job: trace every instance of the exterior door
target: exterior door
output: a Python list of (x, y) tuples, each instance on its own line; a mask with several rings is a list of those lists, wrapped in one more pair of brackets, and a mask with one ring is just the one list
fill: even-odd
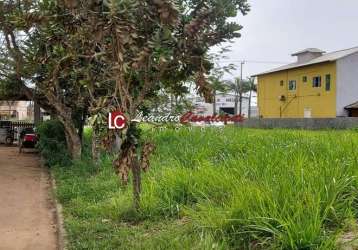
[(312, 118), (312, 109), (310, 108), (305, 108), (304, 111), (304, 118)]

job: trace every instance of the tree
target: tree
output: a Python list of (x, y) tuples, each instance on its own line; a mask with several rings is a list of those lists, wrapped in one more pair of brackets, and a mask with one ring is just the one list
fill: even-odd
[(250, 81), (246, 80), (243, 81), (242, 82), (240, 78), (235, 78), (234, 82), (232, 81), (228, 81), (227, 83), (227, 87), (229, 91), (233, 91), (235, 96), (235, 110), (234, 112), (236, 116), (237, 114), (242, 115), (242, 108), (243, 94), (248, 92), (249, 90), (250, 92), (251, 85)]
[[(240, 36), (239, 32), (242, 27), (236, 23), (228, 22), (228, 18), (237, 16), (238, 11), (245, 14), (250, 10), (246, 0), (206, 0), (202, 1), (192, 0), (108, 0), (104, 1), (96, 0), (43, 0), (20, 15), (16, 12), (17, 27), (30, 25), (31, 44), (30, 48), (37, 48), (24, 52), (26, 57), (35, 51), (35, 61), (41, 65), (31, 72), (32, 80), (58, 115), (63, 116), (61, 120), (72, 134), (70, 114), (72, 114), (71, 103), (63, 102), (68, 100), (67, 96), (71, 96), (71, 100), (87, 100), (96, 135), (104, 140), (104, 144), (108, 146), (112, 142), (114, 137), (120, 137), (122, 142), (120, 150), (114, 163), (116, 171), (124, 183), (128, 183), (130, 170), (133, 176), (134, 204), (138, 209), (141, 187), (141, 171), (149, 169), (149, 158), (155, 147), (150, 141), (143, 141), (140, 130), (136, 122), (132, 121), (144, 106), (145, 101), (152, 99), (162, 89), (183, 91), (182, 87), (188, 79), (195, 79), (197, 90), (208, 102), (212, 101), (212, 90), (206, 78), (213, 66), (208, 54), (210, 48)], [(108, 131), (105, 127), (108, 111), (121, 110), (130, 122), (124, 131)], [(18, 55), (15, 49), (14, 58)]]
[[(64, 55), (68, 52), (64, 47), (70, 41), (63, 23), (57, 21), (62, 18), (61, 14), (53, 1), (8, 1), (0, 2), (0, 26), (1, 34), (4, 40), (6, 52), (0, 60), (7, 63), (2, 63), (0, 69), (4, 77), (14, 85), (19, 86), (18, 91), (18, 95), (26, 95), (28, 99), (34, 100), (49, 112), (58, 118), (63, 124), (65, 128), (67, 144), (73, 158), (77, 159), (81, 157), (81, 139), (78, 133), (79, 127), (84, 125), (79, 122), (76, 125), (76, 121), (82, 120), (82, 114), (86, 112), (85, 98), (84, 93), (75, 82), (79, 80), (73, 75), (74, 71), (69, 69), (75, 66), (70, 55)], [(62, 47), (58, 45), (62, 43)]]
[[(231, 73), (231, 71), (235, 69), (235, 65), (233, 64), (229, 64), (225, 66), (220, 66), (219, 64), (215, 64), (217, 65), (212, 69), (208, 78), (208, 80), (213, 91), (213, 115), (216, 115), (216, 99), (217, 93), (225, 93), (228, 91), (227, 82), (223, 78), (226, 72), (227, 73)], [(224, 47), (218, 53), (210, 55), (210, 59), (213, 61), (217, 61), (221, 59), (226, 59), (226, 56), (223, 55), (231, 50), (228, 49), (230, 48)]]
[(225, 88), (222, 77), (223, 77), (224, 73), (218, 68), (213, 70), (212, 70), (211, 74), (208, 78), (209, 81), (211, 85), (211, 87), (213, 91), (213, 103), (212, 101), (213, 107), (213, 115), (215, 115), (217, 114), (216, 109), (217, 93), (220, 92), (224, 92), (225, 90)]
[(16, 81), (16, 77), (13, 75), (11, 75), (7, 77), (0, 77), (0, 100), (13, 100), (18, 99), (19, 96), (20, 98), (19, 94), (21, 91), (21, 84), (20, 84)]
[(252, 92), (257, 92), (257, 86), (255, 84), (254, 79), (255, 78), (251, 77), (248, 79), (249, 85), (249, 106), (248, 117), (250, 120), (251, 116), (251, 108), (252, 96)]
[[(246, 1), (191, 1), (179, 1), (177, 6), (171, 0), (150, 0), (146, 1), (122, 1), (102, 2), (98, 6), (97, 2), (73, 1), (65, 4), (65, 8), (76, 17), (77, 33), (81, 34), (86, 42), (91, 41), (87, 52), (84, 56), (91, 59), (93, 64), (105, 65), (106, 70), (90, 78), (99, 79), (99, 84), (112, 81), (114, 88), (100, 103), (94, 98), (95, 107), (107, 112), (111, 110), (121, 110), (127, 117), (129, 121), (135, 118), (145, 100), (152, 97), (154, 93), (163, 88), (175, 89), (183, 85), (189, 77), (194, 77), (198, 92), (205, 97), (209, 103), (212, 99), (212, 91), (206, 78), (212, 66), (207, 54), (210, 47), (239, 36), (240, 25), (225, 22), (228, 17), (236, 16), (238, 10), (245, 14), (249, 9)], [(149, 157), (155, 146), (150, 142), (141, 141), (140, 130), (135, 122), (130, 122), (127, 128), (119, 133), (123, 142), (117, 158), (114, 162), (115, 167), (123, 182), (128, 183), (128, 173), (132, 171), (134, 187), (134, 198), (135, 206), (139, 208), (139, 196), (141, 188), (141, 170), (149, 169)], [(87, 86), (94, 82), (88, 80)], [(144, 22), (137, 22), (140, 18)], [(102, 121), (106, 118), (102, 115)]]
[(192, 103), (186, 98), (189, 93), (190, 86), (184, 86), (182, 91), (180, 93), (176, 93), (172, 91), (168, 91), (164, 90), (158, 92), (153, 98), (145, 100), (143, 106), (143, 114), (153, 114), (161, 116), (165, 116), (170, 113), (172, 115), (181, 114), (185, 111), (192, 109)]

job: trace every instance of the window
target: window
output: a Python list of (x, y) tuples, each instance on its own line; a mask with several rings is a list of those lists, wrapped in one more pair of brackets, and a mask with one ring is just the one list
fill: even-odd
[(313, 77), (313, 86), (314, 88), (318, 88), (321, 87), (321, 76), (315, 76), (317, 77)]
[(303, 76), (302, 81), (305, 83), (307, 83), (307, 76)]
[(292, 91), (296, 90), (297, 85), (296, 84), (296, 80), (290, 80), (289, 82), (289, 86), (288, 87), (290, 91)]
[(280, 82), (280, 86), (284, 86), (284, 81), (282, 79)]
[(326, 91), (330, 91), (331, 89), (331, 75), (329, 74), (327, 74), (326, 77), (325, 87)]
[(228, 98), (227, 97), (226, 102), (235, 102), (234, 98)]

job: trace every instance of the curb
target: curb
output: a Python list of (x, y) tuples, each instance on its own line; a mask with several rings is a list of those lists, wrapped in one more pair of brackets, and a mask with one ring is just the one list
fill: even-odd
[(63, 209), (61, 204), (59, 203), (58, 202), (55, 196), (56, 190), (57, 188), (55, 179), (54, 179), (52, 174), (50, 171), (51, 185), (53, 193), (52, 195), (55, 206), (55, 210), (57, 226), (58, 230), (58, 249), (61, 250), (66, 250), (67, 243), (66, 238), (67, 238), (67, 234), (65, 230), (64, 226)]
[(57, 230), (57, 249), (60, 250), (67, 250), (67, 234), (64, 227), (63, 207), (62, 206), (57, 200), (55, 195), (57, 188), (56, 181), (53, 175), (49, 169), (45, 166), (44, 161), (41, 156), (41, 167), (43, 167), (48, 172), (50, 180), (51, 192), (51, 196), (54, 206), (54, 210), (56, 222)]

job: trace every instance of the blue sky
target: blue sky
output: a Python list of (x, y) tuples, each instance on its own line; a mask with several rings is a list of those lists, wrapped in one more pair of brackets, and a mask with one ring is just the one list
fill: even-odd
[[(253, 10), (246, 16), (239, 15), (235, 20), (244, 26), (242, 32), (242, 37), (238, 39), (232, 44), (231, 52), (226, 55), (230, 58), (219, 64), (223, 64), (230, 62), (240, 65), (239, 60), (248, 60), (243, 69), (245, 77), (282, 65), (267, 62), (291, 62), (296, 59), (290, 56), (294, 52), (310, 47), (316, 47), (329, 52), (358, 46), (358, 0), (249, 0)], [(239, 76), (239, 68), (234, 74), (234, 76)], [(225, 78), (233, 78), (233, 76), (228, 76)]]

